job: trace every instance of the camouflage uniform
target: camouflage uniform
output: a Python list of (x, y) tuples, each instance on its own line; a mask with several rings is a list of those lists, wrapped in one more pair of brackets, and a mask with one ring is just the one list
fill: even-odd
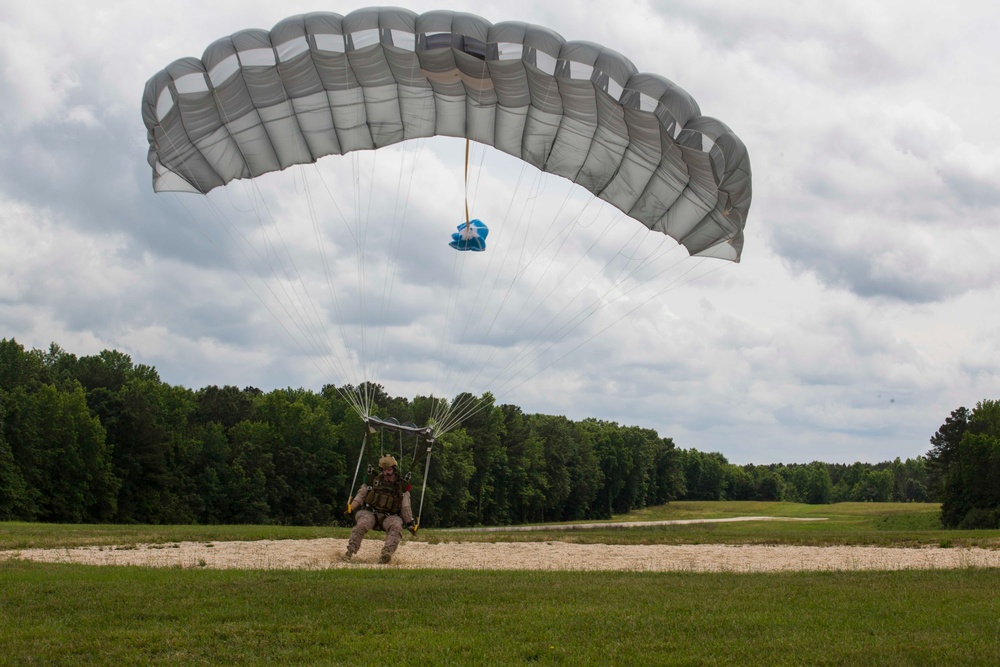
[[(373, 529), (385, 531), (386, 536), (380, 557), (380, 563), (388, 563), (402, 539), (402, 528), (414, 525), (409, 490), (411, 485), (398, 479), (392, 482), (387, 481), (383, 470), (370, 485), (364, 483), (350, 504), (351, 510), (355, 515), (356, 524), (351, 533), (345, 557), (347, 561), (360, 549), (363, 538), (368, 531)], [(385, 502), (376, 495), (380, 490), (383, 498), (391, 496), (395, 499)]]

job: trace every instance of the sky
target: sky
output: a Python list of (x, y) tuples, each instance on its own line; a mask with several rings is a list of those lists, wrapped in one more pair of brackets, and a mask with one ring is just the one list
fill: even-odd
[[(495, 151), (473, 146), (468, 187), (463, 180), (464, 143), (445, 138), (345, 157), (196, 196), (153, 192), (140, 101), (146, 80), (175, 59), (200, 54), (211, 41), (245, 28), (269, 28), (288, 15), (322, 10), (343, 14), (368, 5), (344, 2), (186, 1), (161, 3), (7, 0), (0, 9), (0, 336), (40, 350), (54, 342), (78, 356), (119, 349), (175, 385), (310, 389), (373, 378), (395, 396), (484, 390), (529, 412), (593, 418), (654, 429), (683, 448), (722, 452), (732, 463), (877, 462), (926, 454), (929, 439), (953, 409), (1000, 397), (1000, 130), (997, 125), (1000, 4), (969, 1), (948, 6), (925, 1), (759, 2), (411, 2), (414, 12), (452, 8), (499, 22), (514, 19), (546, 26), (566, 38), (600, 43), (627, 56), (640, 71), (663, 75), (692, 94), (704, 114), (724, 121), (746, 143), (753, 167), (753, 194), (741, 263), (688, 258), (644, 229), (560, 178), (544, 177)], [(456, 253), (445, 246), (463, 215), (466, 195), (474, 214), (491, 224), (487, 253)], [(571, 312), (589, 314), (567, 329), (540, 338), (535, 327)], [(363, 271), (345, 238), (365, 238)], [(365, 321), (352, 313), (366, 291)], [(522, 365), (499, 369), (528, 349)]]

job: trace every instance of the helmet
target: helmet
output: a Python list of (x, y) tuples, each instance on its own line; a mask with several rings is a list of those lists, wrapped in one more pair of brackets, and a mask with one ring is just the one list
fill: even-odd
[(398, 465), (396, 460), (393, 456), (389, 455), (384, 455), (379, 461), (379, 467), (384, 470), (390, 468), (394, 468)]

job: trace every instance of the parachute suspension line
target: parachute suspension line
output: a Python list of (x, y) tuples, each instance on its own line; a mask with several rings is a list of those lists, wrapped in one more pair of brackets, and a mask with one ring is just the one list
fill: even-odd
[[(480, 272), (480, 289), (472, 303), (483, 303), (482, 309), (485, 310), (487, 301), (492, 299), (482, 299), (482, 288), (488, 275), (493, 271), (493, 264), (499, 256), (500, 265), (495, 274), (493, 285), (490, 291), (491, 295), (496, 292), (498, 282), (505, 266), (508, 261), (509, 253), (492, 252), (488, 253), (489, 257), (485, 271)], [(507, 210), (499, 229), (495, 226), (497, 241), (501, 243), (506, 240), (508, 227), (507, 222), (511, 215), (517, 193), (524, 180), (527, 169), (527, 163), (522, 162), (517, 184), (511, 195)], [(449, 304), (458, 301), (463, 281), (454, 277), (457, 270), (453, 270)], [(442, 349), (447, 341), (447, 333), (455, 330), (455, 317), (450, 307), (446, 319), (445, 335), (442, 336)], [(523, 216), (518, 216), (516, 225), (511, 233), (512, 237), (517, 237), (523, 220)], [(452, 370), (449, 368), (445, 381), (447, 386), (451, 385)], [(466, 257), (456, 258), (456, 268), (459, 261), (467, 261)]]
[(420, 500), (418, 507), (418, 511), (414, 526), (414, 532), (419, 529), (426, 488), (430, 465), (432, 449), (429, 445), (426, 450), (426, 456), (424, 472), (422, 482), (422, 486)]
[[(329, 293), (332, 301), (341, 338), (351, 370), (349, 371), (341, 365), (338, 376), (342, 382), (335, 387), (362, 419), (370, 415), (374, 387), (361, 381), (366, 379), (364, 369), (360, 371), (355, 363), (355, 357), (349, 351), (353, 347), (346, 323), (349, 319), (344, 312), (322, 238), (322, 233), (317, 216), (314, 220), (314, 234), (317, 239), (317, 246), (323, 261)], [(364, 254), (367, 244), (367, 230), (364, 219), (362, 212), (365, 208), (361, 192), (361, 173), (360, 158), (356, 152), (351, 154), (352, 175), (352, 190), (354, 194), (354, 224), (350, 223), (337, 202), (337, 199), (318, 165), (312, 164), (315, 174), (319, 179), (327, 196), (336, 209), (342, 223), (353, 242), (360, 296), (364, 298), (365, 288)], [(356, 384), (347, 382), (348, 378), (361, 378)], [(364, 319), (364, 302), (361, 300), (362, 308), (361, 315)], [(361, 328), (362, 335), (365, 329), (364, 324)], [(360, 361), (365, 365), (365, 356)], [(349, 392), (347, 386), (353, 387)]]
[[(466, 347), (466, 354), (472, 358), (479, 358), (486, 338), (496, 325), (501, 314), (507, 305), (515, 287), (525, 275), (526, 270), (532, 259), (519, 261), (520, 266), (515, 270), (502, 299), (496, 307), (488, 324), (480, 335), (478, 345)], [(463, 337), (467, 334), (468, 328), (474, 325), (477, 330), (483, 329), (487, 311), (487, 303), (494, 303), (494, 298), (484, 299), (480, 298), (484, 282), (480, 283), (480, 292), (473, 301), (474, 304), (483, 303), (482, 307), (467, 322)], [(484, 363), (473, 364), (467, 363), (460, 366), (470, 369), (466, 373), (467, 385), (463, 382), (463, 386), (471, 386), (479, 377), (498, 352), (498, 348), (494, 348)], [(547, 243), (543, 244), (542, 253), (557, 239), (562, 239), (559, 248), (568, 241), (569, 236), (564, 230), (578, 220), (594, 198), (590, 197), (584, 205)], [(546, 277), (555, 258), (554, 253), (548, 264), (531, 289), (532, 296)], [(557, 214), (565, 210), (568, 201), (573, 191), (571, 184)], [(515, 323), (526, 310), (530, 296), (513, 316)], [(493, 282), (492, 292), (496, 292), (501, 270)], [(537, 176), (531, 192), (539, 192)], [(537, 194), (527, 199), (533, 203), (537, 200)], [(553, 229), (557, 226), (551, 223), (546, 229)], [(526, 243), (522, 241), (522, 258), (524, 247)], [(520, 216), (519, 221), (524, 220), (526, 216)], [(517, 194), (516, 188), (511, 202)], [(534, 212), (527, 219), (534, 217)], [(513, 328), (517, 330), (517, 324)]]
[[(315, 201), (304, 170), (293, 168), (293, 172), (301, 177), (311, 225), (328, 290), (333, 286), (332, 274), (324, 243)], [(306, 294), (313, 314), (325, 339), (327, 349), (331, 350), (329, 355), (331, 368), (335, 369), (342, 378), (347, 370), (333, 353), (334, 345), (326, 325), (325, 319), (320, 313), (315, 301), (312, 297), (306, 284), (303, 282), (303, 289)], [(335, 309), (340, 310), (335, 291), (332, 294)], [(351, 361), (350, 356), (347, 361)]]
[[(595, 314), (605, 307), (614, 303), (640, 287), (640, 283), (610, 299), (606, 297), (620, 284), (616, 281), (601, 295), (596, 298), (587, 306), (553, 333), (547, 341), (542, 341), (527, 353), (534, 354), (535, 350), (543, 344), (549, 343), (545, 350), (550, 350), (557, 345), (570, 333)], [(532, 377), (555, 363), (608, 329), (622, 319), (643, 306), (656, 296), (668, 291), (665, 289), (644, 299), (641, 303), (575, 346), (569, 351), (550, 362), (529, 377)], [(647, 280), (655, 278), (677, 266), (687, 258), (683, 257)], [(668, 287), (672, 287), (678, 281), (697, 267), (700, 262), (685, 271), (682, 275), (674, 280)], [(513, 372), (510, 377), (503, 385), (507, 386), (518, 376)], [(527, 378), (513, 386), (520, 386), (525, 381), (531, 378)], [(677, 248), (675, 246), (668, 254)]]
[[(315, 329), (312, 325), (312, 322), (306, 322), (303, 311), (295, 307), (296, 302), (301, 304), (302, 298), (294, 288), (295, 283), (301, 284), (308, 300), (312, 307), (312, 310), (323, 331), (329, 345), (329, 337), (325, 332), (325, 327), (322, 327), (322, 318), (319, 317), (314, 302), (309, 294), (306, 286), (306, 282), (302, 279), (297, 267), (284, 239), (279, 226), (275, 224), (274, 226), (287, 256), (292, 265), (297, 281), (293, 281), (287, 277), (288, 275), (287, 268), (282, 266), (283, 271), (289, 284), (293, 286), (293, 291), (295, 294), (295, 299), (290, 301), (298, 317), (296, 320), (296, 325), (305, 337), (310, 340), (312, 348), (319, 353), (320, 348), (316, 340), (317, 336)], [(220, 103), (221, 101), (216, 98), (216, 104), (217, 108), (221, 109), (226, 116), (225, 121), (226, 127), (229, 132), (234, 144), (239, 152), (248, 171), (252, 177), (249, 182), (250, 186), (255, 194), (253, 201), (256, 202), (256, 197), (259, 197), (268, 213), (269, 218), (274, 222), (274, 218), (261, 191), (257, 182), (253, 177), (256, 176), (250, 168), (249, 163), (239, 144), (236, 140), (231, 128), (232, 125), (231, 120), (225, 110), (225, 106)], [(259, 225), (261, 229), (265, 244), (269, 244), (273, 248), (273, 244), (267, 234), (261, 217), (258, 211), (257, 217)], [(287, 291), (284, 287), (284, 285), (277, 276), (272, 267), (272, 273), (282, 286), (282, 290), (287, 296)], [(217, 97), (218, 93), (214, 90), (213, 94)], [(306, 326), (299, 325), (300, 322)], [(278, 254), (275, 249), (276, 257)], [(254, 206), (255, 211), (258, 209)]]
[[(448, 406), (439, 432), (447, 432), (459, 424), (482, 400), (469, 393), (465, 394), (465, 388), (471, 386), (467, 381), (472, 376), (477, 377), (484, 366), (483, 362), (472, 363), (472, 359), (479, 357), (479, 351), (485, 344), (485, 334), (480, 333), (480, 342), (475, 346), (465, 346), (462, 360), (454, 366), (460, 369), (457, 373), (460, 379), (454, 382), (458, 396), (454, 403)], [(486, 278), (492, 269), (495, 257), (500, 257), (500, 264), (489, 292), (497, 293), (500, 279), (507, 264), (515, 261), (513, 252), (499, 253), (491, 253), (486, 272), (479, 272), (480, 280), (477, 295), (472, 304), (483, 304), (478, 310), (475, 306), (471, 309), (459, 339), (465, 339), (474, 321), (482, 322), (486, 313), (487, 303), (495, 300), (491, 297), (481, 298), (486, 282)], [(515, 215), (517, 222), (510, 236), (512, 248), (520, 245), (520, 256), (516, 261), (514, 282), (524, 263), (523, 259), (527, 245), (527, 235), (531, 228), (531, 215), (525, 216), (523, 210), (530, 205), (533, 212), (541, 179), (540, 171), (532, 181), (529, 192), (533, 194), (527, 197), (521, 211)], [(527, 163), (522, 163), (517, 185), (511, 194), (504, 223), (501, 228), (502, 233), (507, 228), (506, 219), (510, 217), (527, 171)], [(514, 285), (508, 284), (503, 302), (496, 308), (501, 311), (512, 291)], [(453, 280), (453, 290), (460, 288), (464, 281)], [(496, 320), (495, 315), (487, 334)], [(449, 332), (456, 327), (448, 327)], [(449, 370), (449, 380), (453, 373)], [(477, 374), (476, 367), (481, 368)]]
[[(366, 371), (365, 378), (377, 381), (381, 374), (387, 331), (387, 315), (391, 309), (399, 258), (403, 245), (403, 236), (406, 223), (408, 207), (417, 165), (423, 146), (422, 140), (418, 139), (414, 142), (406, 141), (401, 142), (400, 161), (389, 239), (389, 252), (384, 261), (384, 271), (377, 318), (378, 325), (374, 335), (372, 367)], [(435, 110), (433, 100), (426, 100), (421, 109), (419, 118), (421, 126), (432, 117)], [(410, 74), (414, 77), (420, 68), (418, 56), (413, 52), (410, 62)], [(375, 171), (373, 162), (371, 185), (374, 186), (374, 177)], [(407, 158), (409, 158), (409, 168), (407, 168)]]
[[(464, 267), (470, 253), (456, 253), (453, 259), (449, 293), (446, 305), (444, 320), (439, 339), (439, 357), (450, 356), (446, 349), (453, 334), (457, 329), (457, 324), (462, 285), (464, 284)], [(432, 389), (432, 397), (440, 387), (443, 392), (447, 393), (453, 371), (448, 364), (442, 379), (442, 365), (437, 364)], [(465, 145), (464, 180), (466, 227), (470, 225), (468, 194), (469, 171), (471, 142), (467, 139)], [(452, 407), (446, 402), (440, 403), (436, 401), (432, 403), (430, 418), (436, 423), (439, 434), (439, 427)], [(496, 253), (488, 253), (488, 267), (493, 263)], [(479, 272), (481, 285), (485, 273)], [(522, 163), (522, 176), (525, 167)]]
[(353, 222), (359, 242), (355, 250), (356, 257), (354, 266), (356, 274), (355, 278), (358, 291), (358, 301), (360, 324), (359, 330), (360, 342), (358, 349), (360, 356), (359, 361), (361, 365), (361, 381), (354, 389), (358, 394), (358, 399), (361, 403), (363, 415), (369, 414), (370, 402), (368, 398), (370, 387), (363, 383), (367, 379), (366, 372), (366, 356), (364, 346), (364, 332), (365, 324), (363, 316), (364, 309), (363, 294), (365, 290), (364, 277), (364, 259), (366, 247), (367, 236), (361, 220), (361, 211), (362, 205), (360, 175), (361, 171), (360, 160), (360, 152), (351, 153), (353, 205)]
[[(376, 354), (375, 368), (374, 372), (376, 377), (380, 376), (383, 363), (382, 360), (386, 337), (386, 317), (391, 308), (397, 273), (398, 261), (403, 245), (403, 237), (406, 226), (408, 207), (418, 160), (423, 146), (419, 139), (415, 142), (404, 142), (401, 153), (390, 235), (390, 253), (385, 265), (382, 294), (378, 317), (379, 325), (375, 344)], [(407, 168), (407, 157), (409, 157), (409, 167)]]
[[(303, 174), (313, 232), (316, 243), (317, 251), (321, 261), (327, 288), (336, 318), (336, 323), (345, 351), (350, 349), (348, 336), (333, 275), (312, 193), (308, 185), (308, 180)], [(335, 381), (334, 386), (337, 391), (352, 407), (359, 416), (364, 417), (362, 406), (353, 393), (345, 388), (345, 378), (357, 376), (357, 370), (353, 356), (348, 353), (343, 355), (351, 369), (350, 374), (337, 354), (333, 343), (327, 333), (327, 338), (329, 349), (330, 366), (335, 370), (335, 375), (340, 381)], [(318, 174), (325, 185), (322, 175), (317, 169)], [(325, 320), (316, 313), (321, 323)]]
[[(346, 348), (359, 350), (361, 370), (352, 376), (359, 379), (354, 387), (361, 407), (357, 412), (365, 419), (373, 413), (379, 377), (383, 363), (381, 356), (385, 345), (387, 314), (390, 310), (397, 273), (397, 259), (403, 248), (403, 234), (417, 163), (423, 144), (418, 141), (414, 143), (406, 142), (401, 151), (391, 225), (380, 224), (380, 229), (388, 230), (388, 253), (378, 255), (381, 271), (370, 265), (368, 240), (372, 227), (370, 223), (375, 202), (374, 189), (377, 171), (378, 151), (371, 151), (370, 169), (365, 169), (359, 152), (351, 152), (353, 193), (355, 209), (352, 237), (355, 241), (355, 267), (358, 287), (357, 312), (359, 325), (354, 339), (360, 342), (355, 345), (348, 344), (351, 339), (343, 323), (348, 320), (338, 305), (338, 319)], [(331, 200), (336, 200), (329, 186), (323, 178), (324, 187)], [(364, 183), (364, 171), (368, 171), (368, 184)], [(378, 283), (381, 287), (378, 294), (373, 291)]]
[[(218, 96), (218, 91), (213, 89), (216, 105), (225, 114), (225, 126), (235, 147), (236, 147), (251, 178), (244, 184), (244, 188), (249, 188), (253, 195), (251, 201), (264, 242), (269, 268), (301, 321), (300, 331), (309, 338), (314, 349), (318, 349), (317, 334), (311, 322), (307, 322), (301, 308), (303, 299), (294, 286), (296, 282), (305, 286), (297, 267), (285, 241), (280, 228), (263, 195), (256, 180), (256, 176), (232, 130), (232, 122)], [(292, 266), (295, 280), (290, 276), (287, 268), (282, 261), (276, 246), (267, 233), (263, 218), (256, 204), (258, 197), (271, 221), (285, 254)], [(288, 294), (288, 290), (277, 274), (270, 259), (272, 253), (281, 266), (287, 284), (291, 287), (294, 298)]]
[[(280, 226), (275, 221), (266, 200), (256, 182), (251, 179), (249, 185), (255, 195), (255, 202), (258, 197), (272, 222), (275, 235), (280, 243), (280, 247), (271, 237), (261, 215), (257, 214), (261, 237), (269, 258), (273, 256), (278, 263), (284, 277), (283, 281), (268, 258), (268, 264), (285, 297), (284, 302), (289, 304), (293, 312), (289, 314), (304, 337), (309, 341), (315, 355), (324, 358), (322, 340), (326, 339), (326, 344), (330, 345), (330, 339), (317, 308), (308, 288), (308, 284), (299, 270), (293, 255), (289, 250)], [(282, 259), (282, 251), (291, 266), (291, 271)], [(330, 368), (337, 372), (337, 367), (328, 360), (326, 363), (331, 364)], [(343, 376), (343, 368), (339, 372)], [(311, 216), (315, 215), (311, 209)]]
[[(440, 352), (437, 356), (441, 358), (448, 356), (446, 349), (455, 327), (462, 285), (464, 281), (464, 269), (468, 253), (453, 253), (452, 275), (445, 313), (444, 323), (439, 341)], [(441, 387), (445, 393), (450, 385), (450, 379), (453, 371), (450, 365), (437, 364), (433, 388)], [(443, 421), (451, 407), (435, 403), (432, 407), (432, 417), (436, 423)], [(441, 378), (442, 366), (446, 367), (444, 378)]]
[[(565, 302), (563, 306), (539, 331), (529, 345), (524, 346), (507, 365), (514, 368), (502, 386), (505, 386), (514, 380), (517, 376), (532, 359), (539, 358), (558, 344), (570, 333), (606, 306), (610, 305), (639, 287), (638, 285), (615, 297), (609, 299), (609, 295), (623, 282), (622, 275), (625, 267), (620, 268), (611, 285), (589, 303), (581, 308), (578, 312), (553, 330), (546, 332), (580, 295), (582, 295), (593, 280), (602, 275), (610, 268), (616, 257), (623, 256), (620, 253), (613, 257), (570, 299)], [(633, 241), (641, 232), (637, 230), (623, 248)], [(635, 274), (634, 270), (626, 279)], [(541, 354), (537, 352), (544, 347)], [(671, 251), (675, 250), (678, 246), (674, 246)]]
[[(352, 156), (355, 220), (357, 235), (360, 241), (356, 248), (356, 275), (358, 290), (358, 331), (360, 353), (361, 375), (364, 381), (354, 389), (359, 392), (359, 398), (363, 406), (363, 416), (370, 415), (374, 399), (375, 383), (369, 374), (367, 329), (369, 325), (367, 318), (367, 283), (366, 258), (368, 231), (367, 223), (370, 218), (371, 194), (371, 185), (369, 189), (368, 201), (364, 203), (361, 179), (361, 165), (359, 152), (353, 152)], [(372, 151), (372, 182), (378, 151)]]
[[(214, 213), (220, 226), (230, 238), (237, 242), (236, 246), (250, 266), (255, 266), (245, 248), (251, 249), (266, 264), (285, 296), (284, 300), (279, 296), (258, 269), (254, 270), (258, 278), (315, 353), (320, 349), (316, 337), (315, 330), (302, 318), (302, 310), (295, 305), (302, 300), (289, 295), (286, 283), (293, 283), (275, 245), (267, 234), (261, 209), (257, 202), (259, 198), (268, 217), (274, 222), (274, 218), (255, 181), (251, 179), (242, 183), (250, 207), (243, 210), (234, 204), (229, 188), (223, 188), (234, 209), (246, 213), (253, 212), (258, 225), (263, 233), (265, 254), (260, 251), (246, 236), (215, 204), (207, 195), (203, 199)], [(315, 357), (306, 353), (300, 342), (266, 302), (240, 269), (230, 259), (230, 264), (258, 300), (317, 369), (323, 373)], [(233, 138), (233, 143), (239, 152), (249, 173), (253, 175), (238, 143)], [(279, 262), (286, 281), (282, 281), (273, 262)], [(279, 237), (287, 257), (291, 255), (279, 230)], [(297, 274), (297, 268), (292, 261), (293, 268)], [(289, 306), (294, 311), (289, 313)]]
[[(550, 295), (570, 277), (578, 266), (588, 254), (606, 235), (623, 215), (618, 211), (615, 216), (593, 242), (586, 252), (579, 255), (573, 264), (548, 292), (545, 296), (520, 322), (513, 325), (514, 330), (519, 330), (525, 321), (531, 320), (535, 314), (547, 300)], [(546, 328), (581, 294), (587, 289), (600, 273), (594, 273), (586, 284), (582, 286), (575, 296), (564, 303), (563, 309), (558, 312), (537, 332), (528, 345), (530, 347), (538, 338), (544, 334)], [(509, 369), (516, 366), (520, 358), (526, 354), (523, 347), (520, 352), (490, 378), (485, 384), (492, 386)], [(478, 380), (490, 362), (497, 354), (497, 348), (495, 348), (470, 382), (470, 385)], [(578, 222), (595, 198), (590, 196), (581, 210), (571, 217), (571, 222)], [(481, 410), (481, 406), (470, 406), (468, 413), (458, 418), (463, 419)], [(515, 316), (515, 323), (521, 314), (528, 310), (525, 304)], [(543, 271), (543, 276), (549, 272), (554, 256)], [(543, 280), (539, 279), (532, 290), (532, 296)], [(490, 325), (490, 331), (499, 315), (499, 310)], [(524, 302), (530, 304), (531, 297)]]
[(652, 300), (672, 290), (700, 279), (726, 266), (721, 263), (703, 274), (686, 281), (681, 282), (681, 278), (690, 273), (707, 258), (701, 258), (696, 266), (689, 268), (680, 276), (669, 283), (666, 287), (650, 295), (630, 310), (624, 313), (601, 329), (538, 369), (531, 375), (511, 387), (506, 391), (512, 391), (570, 355), (578, 349), (648, 304)]
[[(562, 239), (555, 251), (550, 253), (549, 260), (532, 286), (529, 296), (513, 318), (513, 328), (517, 330), (536, 313), (553, 293), (566, 281), (572, 276), (573, 272), (582, 262), (587, 255), (604, 237), (621, 217), (620, 213), (616, 214), (586, 252), (578, 256), (568, 271), (564, 272), (561, 278), (549, 283), (550, 288), (543, 299), (539, 300), (536, 306), (521, 319), (519, 319), (527, 310), (528, 306), (538, 289), (549, 275), (557, 255), (561, 252), (570, 235), (567, 231), (569, 227), (577, 222), (595, 198), (591, 197), (577, 214), (571, 217), (559, 234), (551, 239), (543, 247), (539, 253), (540, 256), (558, 237)], [(527, 270), (527, 264), (515, 276), (515, 282), (520, 282)], [(499, 307), (490, 324), (489, 330), (491, 330), (500, 314)], [(581, 294), (598, 275), (594, 274), (591, 278), (581, 289)], [(502, 308), (514, 286), (513, 282), (500, 308)], [(565, 199), (560, 211), (565, 210)], [(568, 306), (573, 300), (565, 303), (564, 308)]]
[[(322, 230), (319, 224), (318, 216), (313, 216), (313, 229), (317, 244), (317, 248), (322, 259), (327, 285), (327, 291), (330, 295), (341, 339), (347, 360), (350, 365), (350, 372), (342, 364), (335, 375), (340, 380), (334, 385), (339, 394), (348, 401), (357, 414), (363, 419), (368, 416), (360, 386), (351, 385), (348, 378), (356, 378), (360, 376), (354, 355), (350, 354), (351, 338), (347, 330), (347, 322), (326, 251), (326, 245), (322, 238)], [(353, 184), (356, 179), (352, 179), (352, 190), (354, 194), (355, 206), (354, 223), (349, 222), (328, 183), (319, 165), (312, 162), (313, 172), (322, 185), (327, 197), (336, 210), (343, 227), (353, 242), (354, 252), (357, 257), (363, 252), (365, 237), (361, 235), (361, 226), (359, 222), (358, 213), (360, 196), (357, 188)], [(360, 171), (356, 165), (357, 155), (351, 154), (352, 173), (356, 174)], [(354, 388), (348, 391), (347, 384)]]
[[(653, 296), (643, 300), (642, 304), (631, 310), (575, 346), (569, 351), (550, 361), (526, 378), (517, 381), (518, 376), (524, 372), (528, 358), (542, 358), (538, 351), (546, 342), (551, 343), (544, 349), (547, 351), (553, 348), (581, 324), (606, 305), (613, 303), (636, 289), (641, 285), (623, 291), (609, 303), (601, 303), (609, 295), (624, 284), (625, 280), (632, 278), (653, 262), (678, 250), (679, 246), (675, 245), (664, 251), (666, 238), (661, 236), (657, 248), (642, 257), (638, 256), (637, 251), (642, 246), (637, 243), (637, 234), (633, 234), (631, 238), (623, 244), (616, 257), (626, 259), (626, 264), (619, 269), (615, 278), (605, 292), (586, 307), (578, 315), (554, 330), (550, 328), (560, 314), (588, 288), (593, 281), (607, 270), (616, 259), (609, 261), (603, 270), (593, 275), (584, 287), (537, 333), (532, 344), (522, 349), (508, 365), (494, 376), (493, 381), (501, 377), (507, 371), (513, 369), (505, 381), (498, 390), (513, 390), (588, 342), (649, 301)], [(453, 418), (459, 421), (483, 409), (485, 405), (474, 405), (470, 401), (464, 415), (461, 405), (453, 406)], [(618, 212), (614, 221), (605, 228), (583, 256), (578, 259), (573, 268), (577, 266), (583, 259), (604, 237), (610, 230), (622, 213)], [(593, 223), (584, 225), (579, 222), (588, 206), (584, 206), (571, 222), (582, 227), (590, 227)], [(653, 276), (658, 277), (678, 264), (685, 257)], [(531, 319), (541, 306), (541, 302), (524, 319)], [(547, 291), (543, 304), (554, 291), (558, 285)], [(559, 286), (570, 276), (572, 270), (559, 281)], [(484, 371), (488, 364), (483, 364), (476, 378)], [(550, 261), (542, 275), (547, 274), (552, 262)], [(663, 289), (660, 294), (671, 289), (673, 285)], [(592, 196), (587, 205), (597, 199)], [(629, 246), (634, 246), (634, 250), (627, 252)], [(647, 235), (651, 233), (646, 230), (639, 230)], [(552, 243), (554, 239), (550, 239), (546, 246)], [(556, 251), (561, 250), (562, 242)], [(487, 384), (494, 385), (492, 380)], [(558, 236), (565, 236), (561, 232)], [(526, 312), (526, 307), (521, 312)], [(546, 330), (551, 330), (547, 335)]]
[[(341, 364), (335, 376), (340, 380), (334, 384), (337, 391), (347, 400), (358, 415), (363, 418), (367, 417), (367, 412), (363, 405), (358, 386), (352, 391), (347, 391), (348, 378), (355, 378), (359, 377), (354, 355), (350, 354), (350, 337), (347, 331), (346, 321), (334, 279), (317, 215), (313, 211), (313, 228), (318, 250), (322, 260), (327, 286), (327, 290), (330, 295), (347, 360), (351, 367), (350, 373)], [(360, 234), (359, 224), (351, 225), (340, 206), (337, 198), (332, 191), (318, 164), (310, 163), (315, 175), (319, 180), (330, 202), (334, 207), (345, 230), (353, 242), (355, 253), (359, 253), (365, 239)], [(351, 155), (352, 163), (357, 156)]]
[(369, 328), (374, 325), (370, 321), (367, 265), (368, 261), (367, 251), (368, 247), (367, 240), (371, 229), (370, 225), (376, 168), (379, 152), (375, 149), (371, 154), (371, 166), (369, 175), (367, 199), (365, 203), (362, 225), (364, 232), (365, 241), (364, 245), (365, 251), (362, 256), (360, 266), (361, 277), (359, 295), (360, 334), (362, 355), (362, 372), (365, 379), (366, 397), (366, 413), (371, 415), (374, 405), (378, 378), (374, 376), (371, 366), (374, 356), (374, 351), (370, 349)]
[(347, 511), (350, 512), (350, 507), (357, 481), (357, 479), (360, 469), (361, 464), (363, 460), (366, 447), (369, 437), (369, 429), (366, 423), (365, 428), (365, 432), (352, 484), (349, 490), (349, 496), (347, 500)]
[[(500, 269), (494, 275), (489, 291), (496, 294), (505, 265), (516, 261), (510, 281), (505, 283), (504, 297), (492, 312), (486, 331), (479, 334), (479, 343), (463, 347), (464, 361), (454, 365), (464, 370), (460, 373), (464, 379), (456, 384), (463, 390), (480, 376), (488, 363), (498, 353), (498, 348), (494, 348), (485, 364), (481, 362), (480, 352), (486, 343), (485, 337), (493, 330), (509, 301), (515, 287), (525, 275), (533, 257), (526, 257), (528, 247), (527, 234), (531, 229), (536, 204), (546, 185), (542, 173), (538, 172), (533, 180), (527, 197), (519, 197), (528, 164), (522, 162), (517, 186), (513, 190), (508, 204), (507, 217), (511, 216), (515, 200), (520, 198), (524, 203), (521, 212), (517, 214), (511, 246), (519, 249), (519, 253), (490, 253), (490, 266), (481, 275), (477, 296), (470, 301), (473, 305), (460, 338), (465, 339), (470, 329), (482, 329), (488, 310), (497, 300), (493, 298), (482, 298), (483, 289), (487, 287), (486, 277), (491, 272), (494, 259), (499, 256), (501, 264)], [(564, 229), (579, 222), (593, 198), (592, 196), (575, 215), (570, 216), (568, 221), (561, 230), (554, 224), (545, 225), (546, 233), (554, 235), (542, 244), (542, 252), (548, 249), (556, 239), (561, 239), (560, 248), (569, 240)], [(442, 429), (449, 430), (469, 413), (479, 410), (474, 404), (480, 401), (467, 396), (463, 397), (448, 409), (452, 414), (451, 419), (442, 425)], [(564, 200), (557, 213), (563, 212), (573, 191), (569, 184)], [(538, 278), (532, 293), (536, 290), (548, 273), (548, 269)], [(528, 306), (522, 305), (514, 319), (518, 319)], [(499, 230), (505, 231), (509, 228), (505, 223)], [(460, 285), (462, 281), (453, 281), (453, 285)], [(471, 363), (472, 358), (478, 359), (478, 363)]]
[[(241, 269), (229, 258), (227, 258), (228, 264), (237, 274), (253, 295), (270, 314), (278, 324), (293, 341), (302, 353), (309, 358), (318, 371), (324, 372), (313, 357), (302, 345), (300, 340), (285, 326), (284, 321), (280, 318), (255, 289)], [(233, 234), (234, 229), (238, 235), (238, 230), (215, 205), (205, 198), (209, 203), (209, 209), (213, 211), (217, 219), (217, 223), (227, 236), (237, 242), (236, 246), (249, 264), (250, 260), (245, 248)], [(204, 233), (193, 212), (185, 205), (180, 197), (175, 194), (174, 199), (184, 210), (193, 226), (211, 245), (215, 243)], [(272, 288), (265, 282), (267, 289), (284, 309), (284, 304), (277, 297)], [(286, 315), (291, 315), (289, 314), (285, 308)], [(248, 243), (244, 237), (244, 243)], [(255, 249), (250, 245), (251, 250)]]
[[(349, 349), (346, 331), (340, 312), (339, 300), (335, 289), (331, 270), (324, 243), (314, 199), (305, 170), (293, 167), (292, 175), (301, 177), (319, 257), (320, 257), (328, 290), (333, 302), (345, 349)], [(313, 313), (325, 338), (327, 348), (331, 352), (323, 358), (329, 358), (328, 363), (338, 377), (342, 379), (347, 376), (347, 370), (335, 352), (335, 347), (325, 324), (325, 318), (320, 315), (315, 302), (310, 295), (305, 281), (301, 281)], [(299, 162), (315, 165), (315, 161), (304, 143), (297, 143), (296, 148), (299, 153)], [(343, 397), (358, 411), (358, 404), (346, 395), (341, 383), (333, 385)], [(345, 354), (349, 363), (354, 366), (353, 355)], [(337, 211), (343, 216), (335, 199), (331, 198)], [(292, 104), (290, 97), (285, 93), (285, 102)], [(293, 115), (294, 120), (298, 126), (298, 116)], [(299, 126), (300, 134), (303, 129)]]

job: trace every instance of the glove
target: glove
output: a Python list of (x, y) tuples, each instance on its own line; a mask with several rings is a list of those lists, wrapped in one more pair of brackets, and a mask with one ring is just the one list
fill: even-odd
[(417, 531), (414, 521), (411, 521), (404, 525), (404, 527), (412, 534), (410, 535), (415, 535)]

